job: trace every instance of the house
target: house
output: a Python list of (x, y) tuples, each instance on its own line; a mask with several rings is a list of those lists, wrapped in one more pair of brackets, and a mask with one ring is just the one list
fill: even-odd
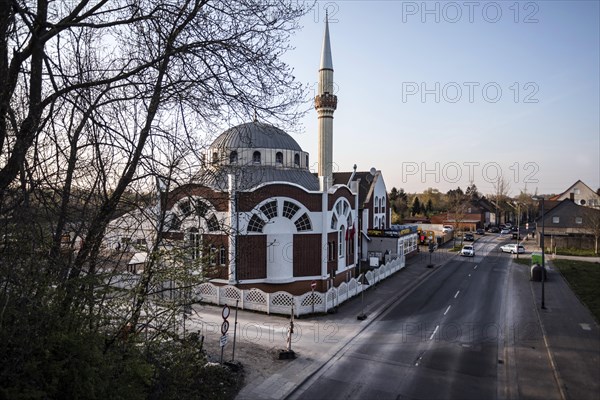
[(495, 208), (493, 204), (488, 201), (484, 196), (483, 198), (470, 200), (463, 208), (464, 211), (460, 213), (450, 212), (441, 213), (430, 218), (432, 224), (449, 225), (455, 227), (459, 230), (473, 231), (479, 228), (487, 227), (495, 224)]
[(557, 248), (567, 248), (594, 249), (600, 234), (600, 210), (593, 208), (576, 204), (572, 199), (564, 199), (549, 210), (544, 207), (544, 215), (536, 219), (536, 241), (539, 246), (541, 243), (542, 229), (544, 232), (544, 245), (552, 249)]
[(562, 201), (566, 199), (570, 199), (573, 202), (578, 205), (600, 209), (600, 195), (579, 179), (566, 190), (563, 193), (550, 197), (549, 200), (554, 201)]

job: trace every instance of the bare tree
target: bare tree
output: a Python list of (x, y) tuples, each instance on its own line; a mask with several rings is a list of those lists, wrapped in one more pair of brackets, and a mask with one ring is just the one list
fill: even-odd
[[(209, 134), (231, 123), (254, 115), (286, 125), (295, 123), (303, 91), (280, 56), (289, 48), (288, 39), (306, 10), (300, 2), (281, 0), (252, 1), (166, 0), (32, 1), (3, 0), (0, 5), (0, 221), (2, 240), (0, 247), (0, 340), (4, 362), (0, 367), (0, 382), (11, 382), (9, 367), (19, 371), (27, 357), (23, 352), (43, 349), (51, 331), (65, 329), (70, 333), (99, 332), (103, 324), (94, 319), (108, 310), (101, 307), (113, 293), (107, 286), (113, 260), (105, 256), (102, 246), (109, 222), (117, 215), (134, 210), (143, 199), (149, 207), (153, 201), (152, 188), (156, 175), (169, 182), (181, 182), (201, 165), (200, 154)], [(135, 323), (150, 294), (157, 292), (156, 280), (165, 272), (160, 233), (147, 249), (150, 258), (145, 277), (125, 314)], [(165, 214), (156, 217), (157, 232), (162, 232)], [(39, 337), (36, 346), (21, 339)], [(178, 279), (190, 282), (184, 269)], [(53, 315), (48, 318), (31, 318), (35, 315)]]

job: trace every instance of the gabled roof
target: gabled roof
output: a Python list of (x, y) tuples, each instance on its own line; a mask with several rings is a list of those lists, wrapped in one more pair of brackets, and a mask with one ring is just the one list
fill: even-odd
[[(570, 199), (565, 199), (561, 201), (545, 201), (544, 217), (546, 218), (557, 214), (562, 211), (570, 208), (582, 210), (586, 213), (591, 212), (596, 212), (600, 214), (600, 210), (598, 210), (576, 204)], [(541, 220), (541, 216), (536, 218), (536, 222)], [(548, 203), (550, 203), (552, 207), (547, 207)]]
[(590, 191), (595, 193), (596, 192), (582, 181), (581, 180), (577, 180), (574, 184), (571, 185), (568, 189), (561, 193), (556, 195), (549, 198), (549, 200), (558, 200), (560, 197), (569, 193), (579, 184), (583, 185), (585, 187), (590, 190)]
[[(364, 208), (364, 204), (369, 202), (371, 198), (377, 180), (380, 175), (380, 171), (377, 171), (375, 175), (373, 175), (368, 171), (363, 171), (361, 172), (357, 171), (353, 177), (353, 181), (359, 181), (358, 190), (359, 188), (359, 208)], [(352, 176), (352, 172), (338, 172), (333, 174), (334, 184), (348, 184), (350, 179)]]

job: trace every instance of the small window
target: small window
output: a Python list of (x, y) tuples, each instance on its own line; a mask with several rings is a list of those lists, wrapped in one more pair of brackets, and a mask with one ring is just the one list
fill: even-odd
[(258, 232), (262, 233), (263, 228), (265, 224), (265, 222), (256, 214), (254, 214), (251, 218), (248, 225), (247, 231), (250, 232)]
[(255, 151), (253, 154), (253, 163), (258, 164), (262, 163), (261, 162), (261, 153), (259, 151)]
[(552, 218), (552, 222), (556, 224), (560, 222), (560, 218), (559, 216), (555, 216), (553, 217)]
[(306, 165), (304, 166), (308, 167), (309, 163), (309, 156), (307, 155), (306, 154), (305, 159)]
[(299, 209), (299, 206), (289, 201), (284, 201), (283, 212), (283, 216), (289, 219), (292, 219)]
[(298, 153), (297, 152), (294, 156), (294, 162), (295, 166), (300, 166), (300, 157)]
[(294, 222), (294, 223), (296, 227), (299, 232), (304, 231), (308, 231), (312, 230), (311, 222), (307, 214), (305, 212), (299, 219)]
[(227, 261), (227, 252), (225, 246), (222, 245), (220, 248), (219, 257), (219, 264), (223, 266), (224, 265), (226, 265)]
[(238, 162), (238, 155), (237, 151), (231, 151), (230, 155), (229, 156), (229, 160), (230, 164), (234, 164)]
[(217, 164), (219, 160), (219, 156), (218, 152), (213, 152), (212, 157), (212, 162), (213, 164)]
[(207, 227), (209, 231), (216, 231), (220, 230), (219, 222), (218, 222), (217, 218), (214, 214), (208, 219), (207, 223)]
[(190, 215), (192, 210), (191, 207), (190, 201), (186, 199), (179, 204), (179, 208), (181, 212), (184, 216), (186, 216)]
[(374, 207), (375, 205), (374, 212), (377, 213), (379, 212), (379, 199), (376, 195), (374, 202)]
[(579, 195), (580, 193), (580, 189), (576, 188), (574, 190), (574, 194)]
[(281, 152), (277, 152), (276, 155), (276, 163), (281, 164), (283, 164), (283, 153)]
[(270, 220), (276, 217), (277, 217), (278, 213), (277, 205), (277, 201), (276, 200), (267, 203), (263, 205), (260, 209), (266, 217), (268, 221), (269, 220)]
[(331, 229), (335, 229), (337, 228), (338, 218), (337, 220), (337, 215), (334, 213), (332, 217), (331, 223), (330, 226)]
[(345, 252), (345, 227), (341, 226), (339, 231), (338, 232), (338, 257), (343, 257)]
[(583, 222), (583, 218), (581, 217), (575, 217), (575, 223), (578, 224), (582, 224)]
[(201, 218), (204, 218), (207, 212), (209, 207), (203, 202), (199, 200), (196, 200), (194, 203), (195, 210), (197, 215)]
[(217, 251), (216, 247), (213, 245), (211, 245), (210, 248), (209, 257), (209, 261), (210, 265), (216, 265)]

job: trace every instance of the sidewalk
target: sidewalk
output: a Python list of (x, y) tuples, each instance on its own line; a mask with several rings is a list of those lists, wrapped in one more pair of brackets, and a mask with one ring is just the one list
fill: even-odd
[[(429, 261), (429, 253), (420, 253), (406, 260), (406, 267), (364, 292), (364, 298), (358, 295), (339, 306), (337, 313), (302, 317), (294, 319), (294, 333), (292, 341), (292, 349), (296, 354), (296, 360), (277, 360), (278, 350), (285, 349), (286, 344), (285, 340), (290, 321), (289, 317), (238, 310), (237, 344), (235, 361), (241, 362), (247, 372), (252, 369), (245, 384), (236, 399), (283, 399), (290, 395), (301, 383), (314, 374), (330, 359), (343, 349), (346, 344), (357, 335), (398, 299), (409, 294), (415, 289), (429, 276), (439, 270), (440, 266), (455, 255), (444, 250), (432, 254), (433, 268), (427, 268)], [(188, 321), (188, 331), (199, 331), (208, 338), (205, 342), (205, 347), (213, 354), (218, 353), (218, 340), (222, 321), (221, 313), (222, 307), (207, 305), (197, 307), (198, 318)], [(233, 309), (228, 320), (230, 324), (228, 343), (225, 348), (224, 360), (231, 360), (232, 356), (233, 330), (235, 313)], [(250, 350), (252, 346), (255, 352), (262, 352), (259, 357), (243, 356), (241, 349)], [(364, 311), (367, 316), (367, 320), (361, 321), (356, 317)]]
[(552, 262), (549, 258), (547, 264), (548, 272), (547, 279), (544, 283), (544, 297), (545, 309), (541, 309), (542, 291), (541, 283), (529, 281), (529, 269), (525, 266), (512, 264), (510, 277), (507, 324), (512, 329), (506, 343), (505, 354), (507, 360), (508, 392), (506, 398), (575, 400), (600, 398), (600, 384), (597, 378), (600, 373), (600, 331), (598, 325), (587, 308), (580, 302), (558, 270), (553, 267)]

